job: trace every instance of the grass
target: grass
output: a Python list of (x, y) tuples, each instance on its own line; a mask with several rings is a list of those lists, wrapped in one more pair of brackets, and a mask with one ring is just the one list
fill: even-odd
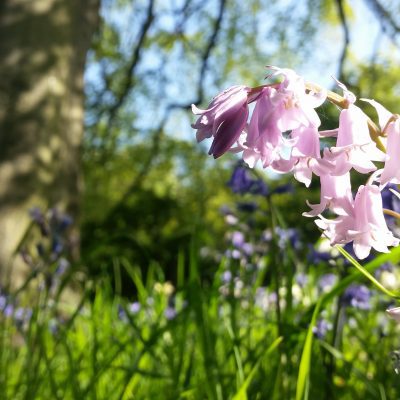
[[(371, 301), (371, 310), (360, 310), (341, 306), (340, 299), (347, 286), (355, 282), (365, 282), (365, 272), (355, 269), (327, 291), (318, 291), (318, 269), (310, 267), (307, 285), (293, 292), (294, 283), (285, 281), (285, 274), (279, 277), (279, 287), (275, 290), (276, 281), (265, 282), (265, 271), (257, 271), (252, 285), (245, 285), (238, 294), (234, 280), (224, 284), (221, 280), (228, 261), (224, 259), (216, 269), (213, 281), (200, 280), (201, 261), (197, 256), (196, 250), (192, 249), (190, 257), (179, 254), (176, 288), (164, 280), (162, 269), (154, 263), (149, 268), (146, 279), (142, 277), (140, 269), (125, 260), (115, 260), (114, 279), (106, 277), (85, 283), (80, 303), (73, 307), (63, 303), (62, 298), (48, 289), (24, 291), (15, 302), (32, 310), (31, 318), (17, 318), (17, 306), (11, 313), (0, 316), (0, 398), (5, 399), (234, 399), (358, 399), (397, 399), (400, 392), (400, 381), (394, 370), (389, 354), (399, 346), (399, 329), (383, 312), (391, 298), (376, 292)], [(128, 300), (117, 295), (123, 276), (132, 280), (137, 290), (138, 303), (133, 307)], [(315, 337), (313, 328), (320, 317), (339, 322), (321, 340)], [(370, 274), (384, 261), (390, 260), (397, 263), (400, 252), (395, 249), (391, 255), (384, 255), (364, 267)], [(289, 307), (287, 289), (294, 293)], [(266, 268), (272, 268), (273, 258), (269, 257)], [(272, 294), (278, 295), (279, 301), (274, 303)], [(174, 313), (168, 315), (167, 309), (173, 309)]]

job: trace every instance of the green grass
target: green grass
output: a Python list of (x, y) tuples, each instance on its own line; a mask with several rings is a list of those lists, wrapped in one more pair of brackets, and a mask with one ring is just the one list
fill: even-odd
[[(161, 268), (154, 264), (150, 266), (145, 280), (139, 270), (125, 260), (115, 260), (115, 279), (105, 278), (87, 282), (79, 303), (72, 307), (47, 291), (28, 290), (18, 301), (32, 309), (32, 318), (23, 326), (15, 323), (13, 316), (0, 316), (0, 399), (22, 399), (235, 399), (394, 399), (400, 396), (400, 379), (394, 372), (389, 353), (399, 347), (399, 330), (394, 322), (387, 320), (383, 310), (391, 299), (380, 293), (373, 297), (371, 311), (338, 307), (340, 294), (353, 282), (365, 282), (365, 271), (353, 270), (326, 293), (317, 292), (317, 271), (310, 268), (308, 284), (288, 307), (286, 292), (293, 285), (281, 273), (279, 284), (280, 308), (272, 302), (265, 308), (260, 307), (255, 295), (258, 288), (274, 294), (274, 279), (265, 290), (264, 271), (259, 271), (254, 284), (244, 287), (240, 296), (235, 297), (233, 283), (221, 290), (221, 275), (228, 260), (217, 266), (214, 280), (202, 281), (198, 273), (202, 264), (194, 248), (186, 260), (182, 252), (178, 258), (178, 280), (175, 288), (165, 282)], [(129, 276), (136, 288), (141, 307), (139, 312), (129, 312), (129, 302), (118, 295), (121, 276)], [(322, 340), (314, 337), (312, 329), (320, 315), (334, 322), (335, 316), (342, 322)], [(364, 267), (370, 273), (388, 258), (397, 263), (400, 252), (395, 249), (391, 255), (385, 255)], [(165, 313), (173, 296), (177, 316), (167, 320)], [(270, 256), (266, 268), (272, 268), (274, 260)]]

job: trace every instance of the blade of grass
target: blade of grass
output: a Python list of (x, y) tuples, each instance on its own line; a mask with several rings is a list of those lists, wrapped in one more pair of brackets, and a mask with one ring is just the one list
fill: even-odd
[(235, 395), (234, 394), (233, 400), (246, 400), (248, 399), (247, 394), (247, 390), (255, 375), (260, 366), (262, 359), (267, 355), (273, 352), (279, 345), (282, 341), (284, 337), (278, 337), (267, 349), (259, 358), (253, 367), (241, 386)]
[[(308, 399), (308, 394), (305, 390), (308, 384), (310, 368), (312, 348), (313, 338), (313, 328), (316, 324), (316, 320), (320, 310), (323, 298), (321, 298), (317, 303), (315, 307), (309, 327), (307, 332), (300, 363), (298, 376), (296, 390), (296, 400)], [(306, 396), (303, 395), (306, 393)]]

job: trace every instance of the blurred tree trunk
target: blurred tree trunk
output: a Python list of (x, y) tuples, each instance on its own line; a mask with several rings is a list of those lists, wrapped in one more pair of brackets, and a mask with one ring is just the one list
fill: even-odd
[[(81, 188), (80, 165), (80, 151), (83, 133), (83, 113), (84, 109), (83, 80), (85, 60), (98, 19), (99, 0), (0, 0), (0, 7), (0, 278), (4, 278), (6, 266), (10, 266), (10, 261), (29, 224), (28, 209), (34, 206), (44, 207), (57, 206), (77, 219), (79, 207), (79, 193)], [(17, 256), (12, 263), (13, 280), (18, 276), (22, 266)]]

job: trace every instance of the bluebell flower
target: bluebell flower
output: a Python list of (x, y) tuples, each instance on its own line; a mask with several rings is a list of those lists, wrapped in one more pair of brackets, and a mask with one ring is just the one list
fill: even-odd
[(348, 287), (344, 293), (342, 299), (343, 304), (346, 306), (350, 306), (358, 309), (367, 310), (370, 308), (370, 302), (371, 292), (366, 286), (362, 285), (357, 285), (355, 284)]
[(241, 248), (244, 243), (245, 239), (244, 235), (242, 232), (238, 231), (233, 231), (231, 235), (231, 241), (233, 246), (237, 248)]
[[(381, 192), (382, 200), (382, 204), (383, 208), (389, 209), (394, 211), (400, 213), (400, 199), (389, 190), (390, 189), (394, 190), (394, 191), (398, 192), (398, 185), (397, 185), (390, 183), (385, 186), (385, 187)], [(394, 218), (390, 216), (386, 217), (392, 218)]]
[(257, 203), (253, 202), (238, 202), (237, 204), (237, 208), (239, 211), (246, 212), (252, 212), (256, 211), (258, 207)]
[(313, 245), (309, 245), (309, 251), (307, 257), (308, 262), (311, 264), (316, 265), (320, 263), (325, 263), (329, 261), (333, 258), (331, 253), (323, 251), (323, 252), (316, 250)]
[(164, 313), (164, 317), (165, 316), (167, 320), (172, 320), (176, 317), (177, 313), (174, 307), (170, 306), (169, 306), (165, 309)]
[(261, 179), (256, 179), (254, 180), (253, 180), (251, 185), (249, 189), (249, 192), (256, 195), (266, 196), (269, 195), (269, 189), (265, 182)]
[(140, 303), (136, 301), (136, 302), (131, 303), (128, 308), (130, 313), (132, 314), (136, 314), (140, 311), (141, 307), (141, 305)]
[(227, 270), (228, 271), (224, 271), (221, 277), (222, 282), (226, 284), (227, 283), (231, 282), (232, 278), (232, 275), (231, 271)]
[(295, 279), (296, 283), (301, 287), (303, 287), (307, 284), (308, 280), (308, 276), (306, 274), (302, 273), (298, 273), (297, 275), (296, 273)]
[(294, 186), (290, 183), (282, 185), (276, 187), (273, 191), (272, 193), (276, 194), (293, 193), (294, 191)]
[(7, 304), (3, 310), (3, 313), (5, 317), (11, 317), (13, 315), (14, 311), (14, 306), (11, 304)]
[(323, 339), (325, 338), (328, 331), (332, 329), (332, 324), (327, 321), (324, 319), (319, 319), (317, 322), (317, 323), (312, 329), (313, 334), (319, 339)]
[(337, 276), (332, 273), (327, 273), (329, 274), (325, 274), (320, 277), (318, 283), (319, 288), (323, 291), (329, 290), (335, 284), (337, 280)]
[(243, 163), (239, 163), (235, 168), (229, 181), (228, 185), (234, 193), (243, 194), (248, 193), (253, 183), (253, 181), (247, 169), (243, 165)]
[(122, 306), (122, 305), (119, 304), (118, 307), (118, 316), (120, 320), (126, 322), (127, 320), (127, 316), (125, 310)]
[(269, 194), (269, 189), (265, 182), (261, 178), (253, 179), (250, 174), (248, 169), (243, 162), (239, 162), (234, 169), (231, 178), (227, 184), (231, 189), (234, 193), (243, 194), (250, 193), (252, 194), (265, 196)]

